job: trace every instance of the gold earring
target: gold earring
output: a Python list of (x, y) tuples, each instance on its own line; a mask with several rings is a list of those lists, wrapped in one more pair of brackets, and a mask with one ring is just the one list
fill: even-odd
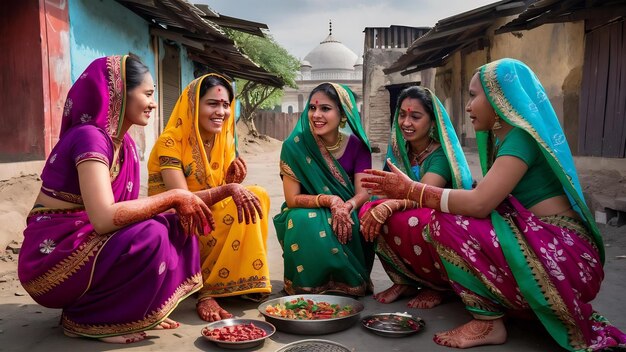
[(342, 117), (340, 121), (339, 127), (340, 126), (342, 128), (344, 128), (346, 124), (347, 120), (347, 118), (346, 117)]
[(498, 130), (503, 127), (502, 126), (500, 122), (500, 118), (496, 115), (494, 125), (493, 123), (492, 130)]

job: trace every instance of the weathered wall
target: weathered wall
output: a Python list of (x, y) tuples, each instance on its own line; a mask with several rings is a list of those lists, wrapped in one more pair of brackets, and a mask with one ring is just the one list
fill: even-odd
[[(437, 76), (435, 84), (436, 93), (448, 110), (460, 139), (467, 147), (475, 146), (475, 133), (465, 111), (465, 107), (468, 97), (467, 89), (470, 80), (477, 68), (488, 62), (506, 57), (519, 59), (532, 68), (542, 83), (559, 118), (572, 150), (577, 150), (578, 128), (578, 104), (584, 57), (584, 22), (547, 24), (528, 31), (501, 34), (490, 37), (490, 47), (466, 52), (455, 52), (444, 66), (437, 68)], [(499, 21), (492, 28), (498, 28), (506, 21)]]
[[(363, 96), (363, 107), (362, 116), (364, 123), (364, 127), (374, 151), (385, 154), (389, 138), (391, 126), (390, 121), (390, 95), (386, 86), (405, 83), (422, 81), (421, 73), (416, 73), (403, 76), (399, 73), (395, 73), (388, 75), (384, 74), (383, 69), (389, 67), (401, 56), (406, 52), (406, 48), (400, 48), (396, 49), (369, 49), (365, 52), (364, 61)], [(434, 80), (429, 77), (429, 83)]]

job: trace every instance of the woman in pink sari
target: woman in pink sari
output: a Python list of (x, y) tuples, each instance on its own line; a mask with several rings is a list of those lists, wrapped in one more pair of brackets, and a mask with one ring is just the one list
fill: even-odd
[(481, 66), (470, 81), (468, 102), (466, 108), (477, 134), (478, 147), (484, 179), (472, 190), (441, 188), (413, 181), (391, 164), (392, 172), (369, 170), (371, 176), (363, 179), (363, 186), (391, 198), (415, 200), (422, 207), (435, 209), (424, 234), (433, 244), (443, 264), (448, 282), (462, 300), (473, 317), (471, 321), (452, 330), (436, 334), (434, 340), (437, 344), (458, 348), (505, 343), (507, 335), (503, 320), (506, 313), (535, 315), (559, 345), (570, 351), (595, 351), (617, 346), (626, 347), (626, 335), (593, 310), (590, 303), (598, 293), (603, 276), (604, 251), (600, 233), (584, 200), (571, 153), (557, 117), (541, 84), (530, 68), (518, 60), (504, 59)]
[[(185, 190), (172, 190), (157, 196), (139, 199), (139, 161), (134, 141), (127, 132), (132, 125), (145, 126), (156, 104), (153, 98), (155, 87), (147, 67), (135, 57), (110, 56), (94, 60), (70, 89), (65, 105), (59, 141), (51, 152), (41, 175), (42, 187), (28, 218), (18, 264), (18, 275), (23, 286), (35, 301), (46, 307), (62, 309), (61, 324), (66, 335), (95, 338), (112, 343), (130, 343), (145, 339), (147, 329), (177, 328), (179, 324), (167, 318), (179, 302), (202, 287), (196, 234), (203, 233), (212, 225), (212, 214), (201, 197)], [(172, 207), (176, 212), (163, 213)]]
[[(375, 250), (383, 266), (393, 283), (391, 287), (374, 295), (375, 299), (382, 303), (390, 303), (402, 296), (412, 296), (407, 306), (414, 308), (431, 308), (441, 303), (444, 297), (444, 291), (451, 290), (445, 277), (441, 272), (442, 264), (433, 246), (421, 233), (432, 215), (433, 209), (417, 208), (417, 202), (404, 199), (383, 199), (365, 203), (360, 211), (361, 227), (366, 240), (376, 240)], [(394, 117), (387, 155), (391, 163), (408, 175), (413, 180), (439, 187), (472, 188), (472, 177), (460, 144), (446, 110), (433, 92), (420, 86), (413, 86), (405, 89), (399, 94), (397, 107)]]

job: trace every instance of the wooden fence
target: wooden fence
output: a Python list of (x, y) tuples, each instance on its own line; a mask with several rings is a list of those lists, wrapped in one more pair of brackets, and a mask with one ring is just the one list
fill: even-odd
[(257, 131), (261, 134), (283, 141), (291, 133), (297, 122), (299, 117), (299, 113), (285, 113), (269, 111), (257, 111), (254, 121)]

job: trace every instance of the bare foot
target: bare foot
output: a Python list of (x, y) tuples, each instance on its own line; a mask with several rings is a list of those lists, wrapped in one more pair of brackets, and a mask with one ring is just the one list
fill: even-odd
[(502, 318), (493, 320), (473, 320), (452, 330), (436, 334), (433, 339), (435, 343), (443, 346), (459, 348), (467, 348), (476, 346), (496, 344), (503, 344), (506, 340), (507, 334)]
[(424, 288), (418, 291), (418, 294), (407, 303), (408, 307), (412, 308), (429, 309), (434, 307), (440, 304), (443, 300), (444, 295), (442, 292), (427, 288)]
[(179, 327), (180, 325), (180, 323), (173, 320), (169, 318), (167, 318), (159, 324), (152, 328), (154, 330), (171, 329), (175, 329)]
[(414, 294), (417, 290), (413, 287), (408, 285), (394, 284), (387, 289), (383, 291), (373, 295), (374, 299), (381, 303), (391, 303), (401, 297)]
[(228, 313), (227, 311), (220, 307), (216, 300), (213, 298), (208, 298), (198, 302), (196, 307), (199, 317), (204, 320), (209, 322), (218, 321), (224, 319), (231, 318), (232, 314)]
[[(130, 334), (115, 336), (103, 338), (99, 338), (100, 341), (108, 343), (124, 344), (128, 344), (144, 340), (146, 336), (146, 332), (139, 332)], [(69, 337), (80, 337), (82, 336), (68, 332), (64, 330), (64, 334)]]

